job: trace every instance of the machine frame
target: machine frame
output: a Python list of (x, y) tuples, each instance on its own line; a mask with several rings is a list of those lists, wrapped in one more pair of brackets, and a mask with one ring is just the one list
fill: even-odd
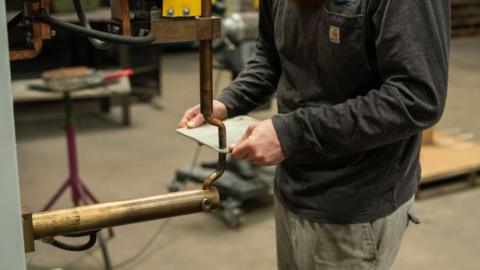
[[(208, 212), (219, 206), (219, 194), (212, 184), (223, 175), (225, 169), (226, 153), (219, 153), (216, 171), (204, 178), (202, 190), (179, 192), (131, 200), (90, 205), (61, 210), (32, 213), (25, 207), (22, 208), (22, 218), (20, 218), (20, 204), (13, 124), (13, 112), (10, 86), (6, 90), (1, 91), (0, 117), (6, 117), (5, 121), (1, 120), (0, 142), (6, 146), (0, 149), (9, 149), (8, 155), (1, 155), (8, 161), (0, 163), (0, 172), (4, 170), (8, 172), (5, 176), (8, 186), (0, 190), (0, 194), (2, 205), (10, 205), (13, 210), (4, 220), (13, 221), (14, 227), (11, 231), (1, 230), (0, 236), (11, 241), (0, 241), (3, 255), (3, 249), (11, 250), (18, 256), (19, 251), (31, 252), (35, 249), (34, 240), (41, 240), (56, 246), (54, 236), (90, 236), (91, 241), (98, 230), (121, 225), (200, 212)], [(201, 111), (207, 123), (218, 127), (219, 148), (226, 149), (226, 131), (223, 122), (213, 116), (213, 92), (212, 87), (213, 57), (212, 40), (220, 37), (220, 19), (212, 16), (212, 0), (181, 0), (164, 1), (163, 10), (175, 1), (176, 7), (185, 9), (181, 17), (167, 12), (164, 17), (161, 10), (149, 10), (148, 37), (134, 36), (128, 0), (110, 0), (112, 15), (112, 23), (118, 27), (111, 27), (111, 34), (88, 28), (88, 22), (83, 22), (83, 27), (62, 22), (49, 15), (50, 0), (25, 0), (22, 22), (26, 22), (27, 29), (31, 27), (30, 37), (26, 42), (31, 44), (30, 49), (9, 49), (6, 35), (7, 31), (2, 31), (2, 43), (0, 47), (4, 52), (1, 65), (7, 65), (3, 70), (10, 71), (7, 60), (21, 60), (35, 57), (41, 52), (43, 40), (53, 38), (51, 27), (61, 27), (85, 36), (105, 42), (133, 43), (162, 43), (182, 41), (200, 41), (200, 97)], [(25, 260), (20, 258), (8, 269), (25, 269)], [(11, 86), (9, 72), (3, 72), (0, 83)], [(6, 20), (6, 14), (3, 2), (0, 7), (2, 20)], [(196, 6), (200, 2), (200, 16), (193, 16), (198, 11)], [(187, 12), (186, 7), (193, 7)], [(6, 132), (5, 137), (1, 132)], [(17, 247), (13, 251), (12, 246)]]

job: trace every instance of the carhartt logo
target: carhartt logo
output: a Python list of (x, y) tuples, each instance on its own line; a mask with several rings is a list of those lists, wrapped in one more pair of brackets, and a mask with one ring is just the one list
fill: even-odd
[(340, 43), (340, 39), (341, 35), (340, 28), (336, 26), (330, 26), (329, 32), (329, 36), (330, 42), (339, 44)]

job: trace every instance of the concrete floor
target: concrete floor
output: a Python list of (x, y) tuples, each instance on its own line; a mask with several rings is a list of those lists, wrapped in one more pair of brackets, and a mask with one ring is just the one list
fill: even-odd
[[(193, 54), (177, 54), (164, 57), (165, 77), (163, 103), (166, 107), (161, 112), (147, 105), (134, 105), (133, 110), (134, 121), (132, 128), (123, 128), (113, 122), (111, 118), (92, 114), (82, 114), (78, 121), (79, 135), (78, 139), (81, 173), (85, 181), (102, 201), (109, 201), (153, 195), (166, 192), (166, 186), (173, 177), (175, 169), (191, 162), (195, 144), (175, 133), (176, 124), (185, 109), (198, 101), (198, 78), (197, 57)], [(273, 213), (270, 205), (248, 213), (243, 227), (238, 230), (230, 230), (217, 218), (211, 215), (202, 214), (115, 228), (115, 238), (107, 242), (115, 269), (192, 269), (267, 270), (276, 268)], [(416, 204), (424, 223), (419, 226), (411, 226), (406, 234), (402, 248), (393, 270), (449, 270), (453, 269), (472, 270), (480, 269), (479, 249), (480, 245), (480, 206), (479, 202), (480, 188), (463, 191), (421, 200)], [(57, 114), (44, 116), (18, 115), (17, 122), (18, 151), (23, 202), (37, 212), (60, 185), (66, 176), (65, 144), (62, 132), (62, 111)], [(480, 98), (480, 39), (453, 42), (452, 53), (451, 85), (447, 111), (438, 128), (445, 130), (460, 130), (480, 135), (480, 123), (473, 117), (480, 113), (477, 102)], [(70, 253), (55, 249), (42, 243), (37, 243), (37, 252), (27, 255), (29, 269), (103, 269), (99, 247), (85, 253)], [(215, 157), (214, 153), (204, 149), (200, 160), (209, 160)], [(71, 206), (66, 195), (55, 207), (60, 208)], [(224, 74), (220, 85), (228, 84), (228, 75)], [(113, 118), (119, 117), (119, 110), (113, 109)], [(256, 117), (268, 117), (264, 114)]]

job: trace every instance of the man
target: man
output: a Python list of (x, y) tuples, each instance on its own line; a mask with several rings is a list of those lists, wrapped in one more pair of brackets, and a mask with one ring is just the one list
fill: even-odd
[[(389, 269), (399, 249), (401, 240), (409, 221), (418, 222), (413, 206), (413, 198), (420, 175), (419, 152), (421, 141), (421, 131), (434, 125), (440, 118), (444, 108), (447, 89), (450, 24), (450, 6), (447, 0), (265, 0), (261, 1), (259, 31), (255, 54), (241, 74), (214, 102), (214, 116), (223, 119), (247, 113), (265, 102), (276, 92), (279, 114), (250, 128), (239, 142), (231, 146), (232, 155), (238, 159), (245, 159), (260, 165), (279, 165), (275, 183), (278, 269), (282, 270), (341, 269)], [(186, 112), (179, 125), (192, 128), (204, 123), (197, 105)]]

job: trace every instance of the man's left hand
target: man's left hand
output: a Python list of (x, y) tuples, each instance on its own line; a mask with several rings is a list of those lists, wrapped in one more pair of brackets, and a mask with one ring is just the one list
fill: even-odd
[(258, 165), (267, 166), (276, 165), (283, 161), (285, 158), (282, 148), (271, 119), (268, 119), (257, 124), (251, 125), (241, 139), (235, 144), (230, 146), (231, 153), (236, 159), (243, 160), (247, 160), (254, 164)]

